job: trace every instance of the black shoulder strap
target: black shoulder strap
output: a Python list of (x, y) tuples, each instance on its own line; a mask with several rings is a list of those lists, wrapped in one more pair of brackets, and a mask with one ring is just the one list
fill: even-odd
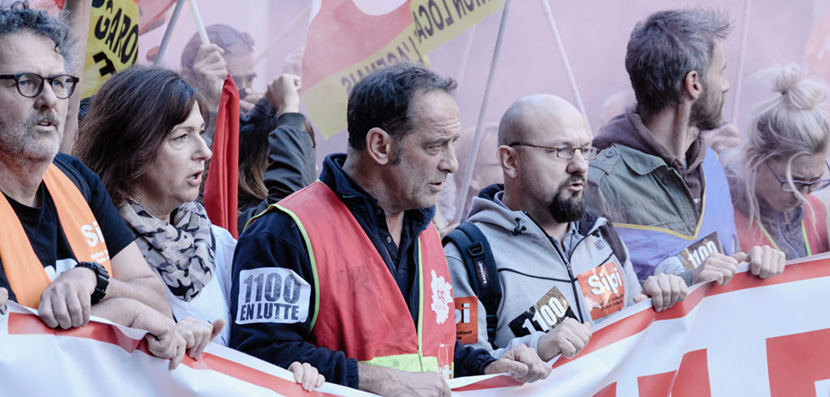
[(610, 246), (614, 255), (618, 258), (621, 263), (618, 265), (623, 266), (627, 259), (623, 242), (622, 241), (610, 221), (599, 227), (599, 232), (602, 237)]
[(462, 255), (471, 285), (476, 295), (482, 302), (487, 312), (487, 330), (489, 343), (495, 348), (494, 342), (497, 324), (497, 310), (501, 301), (502, 293), (499, 277), (494, 257), (488, 241), (480, 229), (470, 222), (463, 222), (443, 239), (444, 246), (449, 242), (454, 243)]
[[(605, 224), (601, 225), (598, 229), (600, 235), (610, 247), (613, 253), (619, 259), (621, 267), (626, 262), (627, 258), (625, 251), (624, 245), (618, 234), (614, 228), (613, 223), (609, 220), (607, 218)], [(588, 234), (595, 223), (598, 221), (599, 217), (587, 211), (579, 225), (579, 233), (584, 236)]]

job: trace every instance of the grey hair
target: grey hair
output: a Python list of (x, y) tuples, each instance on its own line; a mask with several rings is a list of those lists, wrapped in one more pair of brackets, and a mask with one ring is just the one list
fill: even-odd
[(55, 45), (55, 50), (63, 57), (65, 67), (67, 71), (72, 69), (75, 63), (73, 58), (71, 49), (74, 44), (70, 37), (68, 26), (62, 21), (52, 17), (44, 11), (40, 10), (30, 9), (27, 1), (17, 1), (9, 6), (0, 8), (0, 36), (22, 32), (27, 30), (37, 35), (43, 36), (51, 40)]
[(785, 177), (800, 201), (805, 202), (806, 197), (794, 188), (791, 169), (793, 160), (799, 156), (826, 153), (830, 144), (830, 117), (821, 105), (827, 95), (826, 91), (820, 83), (809, 79), (802, 79), (800, 68), (795, 63), (786, 66), (767, 69), (759, 73), (762, 78), (772, 83), (773, 90), (777, 95), (759, 106), (744, 139), (740, 169), (750, 206), (750, 222), (759, 215), (758, 201), (754, 192), (758, 170), (766, 160), (785, 160), (787, 164)]
[(635, 26), (628, 43), (625, 64), (638, 104), (638, 110), (642, 119), (647, 119), (669, 105), (680, 104), (684, 78), (690, 71), (698, 71), (704, 81), (710, 64), (717, 39), (725, 39), (730, 29), (729, 17), (721, 11), (693, 8), (676, 10), (668, 10), (655, 12)]

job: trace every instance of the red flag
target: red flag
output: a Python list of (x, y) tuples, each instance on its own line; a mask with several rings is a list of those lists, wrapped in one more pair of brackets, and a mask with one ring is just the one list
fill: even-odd
[(237, 219), (238, 213), (238, 182), (239, 122), (240, 118), (239, 109), (239, 95), (235, 84), (231, 77), (227, 75), (222, 91), (216, 121), (216, 126), (212, 149), (213, 153), (205, 186), (204, 195), (204, 203), (209, 219), (213, 224), (226, 229), (236, 238), (238, 237)]

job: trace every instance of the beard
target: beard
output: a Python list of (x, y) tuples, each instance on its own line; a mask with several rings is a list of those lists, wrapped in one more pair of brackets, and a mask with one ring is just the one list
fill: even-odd
[[(63, 135), (63, 128), (62, 121), (52, 112), (37, 112), (29, 117), (22, 126), (18, 125), (9, 125), (0, 120), (0, 157), (9, 157), (18, 161), (33, 162), (37, 163), (45, 161), (51, 162), (59, 150), (61, 139)], [(50, 121), (55, 127), (55, 131), (46, 135), (34, 129), (40, 121)]]
[(559, 223), (564, 223), (576, 221), (582, 219), (585, 214), (584, 196), (581, 191), (577, 196), (572, 194), (566, 190), (569, 185), (576, 181), (585, 181), (585, 178), (573, 176), (561, 184), (551, 202), (548, 206), (549, 211), (554, 220)]
[(698, 128), (701, 132), (717, 128), (720, 123), (722, 118), (723, 96), (718, 99), (714, 90), (710, 90), (704, 84), (704, 96), (692, 104), (689, 125)]

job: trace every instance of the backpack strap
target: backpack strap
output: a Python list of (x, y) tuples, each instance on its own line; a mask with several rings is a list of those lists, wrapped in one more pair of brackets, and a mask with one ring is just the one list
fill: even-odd
[[(618, 265), (623, 266), (627, 259), (625, 248), (624, 244), (613, 226), (613, 224), (610, 220), (606, 219), (606, 223), (598, 227), (598, 231), (600, 236), (610, 247), (613, 253), (621, 263)], [(585, 237), (593, 226), (598, 220), (597, 216), (587, 212), (580, 222), (579, 229), (579, 233)]]
[(494, 257), (489, 243), (484, 235), (477, 226), (470, 222), (463, 222), (443, 239), (443, 245), (451, 242), (455, 244), (462, 256), (472, 288), (478, 298), (483, 304), (487, 312), (487, 328), (488, 340), (495, 350), (494, 344), (497, 325), (497, 312), (502, 296), (502, 291), (499, 277)]

